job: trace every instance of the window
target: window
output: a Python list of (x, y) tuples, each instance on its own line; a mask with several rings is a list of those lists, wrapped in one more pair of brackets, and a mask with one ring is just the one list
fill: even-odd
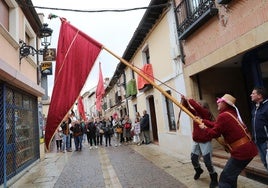
[(150, 57), (148, 45), (143, 51), (142, 56), (143, 54), (143, 64), (145, 65), (146, 64), (150, 64)]
[(0, 13), (1, 11), (0, 18), (0, 23), (4, 26), (7, 31), (9, 31), (9, 8), (5, 1), (1, 0), (0, 3)]
[(25, 41), (24, 42), (29, 45), (31, 40), (30, 36), (26, 33), (25, 34)]
[(36, 49), (37, 49), (36, 44), (36, 37), (35, 33), (28, 22), (27, 20), (25, 23), (25, 32), (24, 39), (23, 39), (25, 43), (32, 46)]
[(195, 10), (196, 11), (203, 0), (191, 0), (193, 1), (189, 1), (189, 6), (190, 14), (194, 14)]
[(0, 0), (0, 34), (2, 34), (6, 39), (8, 41), (14, 46), (17, 45), (17, 41), (19, 40), (19, 34), (18, 30), (19, 22), (19, 9), (17, 9), (17, 5), (16, 1), (12, 0)]
[[(6, 156), (1, 156), (7, 158), (6, 164), (6, 168), (7, 178), (14, 176), (14, 174), (18, 173), (23, 165), (27, 165), (28, 162), (32, 160), (36, 160), (39, 156), (38, 150), (34, 149), (37, 148), (39, 143), (38, 141), (39, 137), (38, 133), (39, 129), (38, 123), (37, 104), (37, 99), (36, 97), (11, 87), (8, 87), (0, 85), (6, 92), (0, 89), (1, 94), (1, 100), (6, 99), (5, 103), (1, 104), (2, 109), (6, 109), (1, 112), (2, 117), (5, 112), (5, 118), (3, 124), (2, 131), (5, 130), (6, 136), (2, 138), (6, 140), (6, 147), (10, 148), (7, 152)], [(5, 93), (6, 97), (2, 94)]]
[(137, 109), (137, 104), (135, 104), (133, 105), (134, 113), (134, 117), (136, 117), (136, 113), (138, 112)]
[[(169, 128), (170, 131), (176, 131), (176, 125), (174, 111), (173, 104), (171, 100), (166, 97), (165, 98), (167, 112), (167, 116), (168, 120)], [(166, 92), (171, 95), (170, 89), (169, 91)]]

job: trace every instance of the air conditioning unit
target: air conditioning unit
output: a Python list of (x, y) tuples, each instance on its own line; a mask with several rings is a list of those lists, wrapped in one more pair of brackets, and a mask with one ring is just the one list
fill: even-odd
[(217, 3), (220, 4), (227, 4), (231, 2), (233, 0), (217, 0)]

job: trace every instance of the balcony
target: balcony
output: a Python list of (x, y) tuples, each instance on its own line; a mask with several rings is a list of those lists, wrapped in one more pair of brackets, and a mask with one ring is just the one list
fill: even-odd
[(179, 40), (184, 40), (188, 37), (195, 31), (203, 25), (210, 19), (214, 16), (218, 14), (218, 10), (215, 6), (214, 0), (196, 0), (190, 1), (186, 0), (182, 0), (180, 4), (175, 8), (176, 18), (178, 23), (178, 27), (177, 29)]

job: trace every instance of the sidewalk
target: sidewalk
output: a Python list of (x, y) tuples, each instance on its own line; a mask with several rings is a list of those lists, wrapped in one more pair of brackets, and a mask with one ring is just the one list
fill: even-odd
[[(205, 170), (204, 171), (199, 180), (194, 180), (193, 177), (194, 173), (190, 158), (186, 158), (185, 156), (177, 156), (172, 153), (168, 153), (162, 150), (156, 145), (151, 144), (148, 148), (147, 146), (142, 147), (138, 147), (134, 146), (131, 148), (138, 152), (157, 166), (162, 169), (175, 178), (186, 185), (190, 188), (207, 188), (210, 181), (209, 173)], [(268, 188), (268, 185), (263, 184), (245, 177), (240, 175), (238, 178), (238, 188)], [(219, 175), (222, 170), (223, 169), (215, 167), (215, 169)], [(205, 169), (205, 165), (202, 163), (203, 168)]]
[[(205, 169), (204, 173), (201, 176), (199, 180), (194, 180), (193, 177), (194, 172), (189, 158), (185, 158), (184, 156), (177, 156), (171, 153), (161, 150), (158, 145), (151, 144), (149, 145), (144, 145), (138, 146), (134, 145), (122, 146), (123, 147), (128, 147), (148, 160), (153, 164), (173, 177), (177, 180), (184, 184), (188, 187), (193, 188), (207, 188), (209, 184), (210, 180), (209, 175)], [(17, 182), (10, 187), (13, 188), (53, 188), (57, 181), (64, 169), (65, 165), (71, 158), (74, 152), (60, 153), (53, 152), (49, 153), (44, 153), (44, 145), (42, 144), (40, 145), (41, 157), (40, 156), (41, 162), (38, 163), (32, 168), (21, 178)], [(268, 186), (242, 176), (239, 176), (238, 183), (238, 188), (264, 188)], [(113, 179), (116, 179), (118, 185), (120, 184), (119, 179), (121, 179), (113, 175), (108, 182), (113, 182)], [(106, 187), (119, 187), (121, 186), (110, 185), (112, 184), (106, 185), (107, 178), (106, 176), (105, 183)], [(82, 152), (89, 151), (86, 143)], [(107, 150), (104, 146), (103, 148), (98, 148), (99, 152)], [(220, 174), (221, 169), (216, 167), (216, 171)], [(112, 152), (116, 151), (116, 148), (109, 148)], [(103, 177), (107, 174), (102, 170)], [(106, 168), (112, 168), (111, 163), (110, 166)], [(99, 159), (103, 156), (98, 156)]]

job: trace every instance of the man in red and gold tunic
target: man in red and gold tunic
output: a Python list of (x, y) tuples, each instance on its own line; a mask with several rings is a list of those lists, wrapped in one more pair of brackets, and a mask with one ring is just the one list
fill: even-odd
[(237, 187), (237, 179), (242, 170), (245, 168), (258, 153), (256, 146), (252, 140), (250, 135), (240, 116), (239, 112), (235, 104), (236, 99), (230, 94), (226, 94), (217, 100), (219, 114), (215, 122), (203, 119), (203, 124), (199, 125), (201, 129), (205, 132), (208, 137), (213, 138), (217, 138), (222, 135), (227, 146), (228, 146), (231, 156), (228, 160), (220, 176), (219, 183), (219, 188), (233, 188)]

